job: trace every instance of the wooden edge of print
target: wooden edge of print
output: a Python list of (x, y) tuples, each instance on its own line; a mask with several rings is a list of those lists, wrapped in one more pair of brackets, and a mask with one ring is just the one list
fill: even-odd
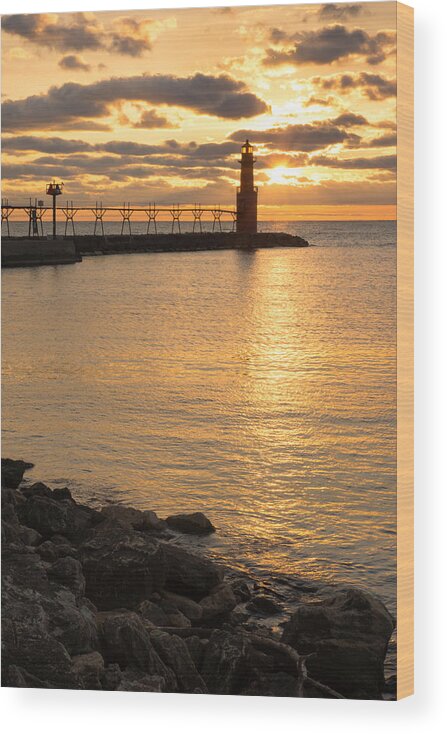
[(396, 2), (397, 24), (397, 231), (397, 700), (410, 695), (414, 692), (414, 503), (413, 493), (414, 475), (413, 465), (414, 457), (413, 358), (414, 354), (413, 333), (413, 248), (414, 244), (413, 219), (414, 194), (413, 149), (414, 19), (413, 8)]

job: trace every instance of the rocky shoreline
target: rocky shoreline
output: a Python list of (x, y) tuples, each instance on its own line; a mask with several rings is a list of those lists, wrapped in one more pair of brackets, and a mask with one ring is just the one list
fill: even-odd
[(396, 623), (377, 597), (353, 587), (327, 589), (313, 600), (298, 597), (296, 608), (283, 625), (267, 624), (280, 610), (278, 602), (249, 578), (177, 543), (179, 532), (195, 537), (216, 531), (205, 514), (174, 515), (162, 520), (154, 513), (111, 503), (99, 511), (75, 501), (67, 488), (52, 490), (43, 483), (23, 484), (23, 474), (32, 464), (2, 458), (2, 685), (12, 687), (144, 691), (246, 695), (372, 699), (395, 698), (395, 681), (384, 681), (384, 664), (387, 646)]

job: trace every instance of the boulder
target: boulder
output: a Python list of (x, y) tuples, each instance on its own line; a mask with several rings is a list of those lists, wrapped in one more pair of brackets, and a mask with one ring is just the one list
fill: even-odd
[(394, 628), (394, 620), (380, 600), (369, 593), (353, 588), (348, 588), (327, 592), (319, 602), (300, 605), (284, 628), (282, 640), (303, 654), (314, 653), (308, 660), (307, 667), (311, 677), (327, 685), (348, 698), (365, 699), (381, 699), (384, 686), (383, 666), (389, 640)]
[(98, 646), (98, 637), (95, 614), (88, 600), (81, 599), (77, 602), (74, 595), (67, 588), (59, 587), (52, 599), (43, 599), (42, 605), (49, 618), (49, 630), (53, 637), (63, 644), (71, 656), (90, 652)]
[(202, 618), (202, 608), (200, 604), (184, 596), (167, 591), (164, 591), (162, 595), (162, 599), (170, 604), (179, 611), (192, 622), (196, 622)]
[(55, 488), (52, 493), (52, 495), (53, 499), (58, 500), (70, 500), (74, 502), (72, 495), (68, 487), (65, 487), (61, 488)]
[(144, 600), (138, 607), (138, 612), (143, 619), (152, 623), (156, 627), (166, 627), (170, 626), (168, 615), (162, 608), (155, 603), (149, 600)]
[(191, 635), (185, 639), (185, 643), (187, 646), (191, 657), (197, 670), (201, 670), (202, 665), (206, 646), (207, 646), (207, 640), (199, 638), (197, 635)]
[(162, 661), (156, 651), (145, 626), (143, 622), (136, 613), (123, 610), (112, 612), (103, 612), (98, 614), (101, 650), (106, 664), (116, 663), (122, 668), (130, 668), (143, 671), (152, 675), (160, 676), (165, 682), (166, 686), (164, 690), (176, 691), (175, 677)]
[(87, 690), (101, 690), (102, 686), (101, 681), (105, 671), (104, 660), (100, 653), (96, 651), (87, 654), (77, 655), (72, 658), (72, 671), (74, 675), (79, 682), (82, 689)]
[(133, 608), (163, 586), (165, 577), (165, 565), (164, 552), (157, 541), (145, 535), (132, 531), (127, 531), (120, 527), (111, 525), (105, 527), (101, 525), (87, 542), (83, 544), (79, 550), (79, 555), (86, 581), (86, 594), (100, 610), (112, 610), (120, 607)]
[(257, 594), (252, 597), (247, 607), (250, 611), (257, 613), (270, 616), (281, 612), (281, 609), (277, 603), (271, 598), (263, 594)]
[(21, 482), (25, 471), (35, 466), (31, 463), (20, 460), (12, 460), (8, 458), (1, 458), (1, 482), (2, 486), (13, 489), (17, 488)]
[(60, 584), (68, 587), (75, 597), (83, 597), (85, 592), (85, 580), (80, 562), (70, 556), (66, 556), (58, 559), (48, 568), (47, 572), (50, 579), (54, 579)]
[(229, 584), (222, 583), (213, 590), (211, 594), (203, 598), (200, 602), (200, 606), (202, 610), (202, 619), (207, 620), (228, 615), (237, 605), (237, 601), (232, 588)]
[(207, 517), (202, 512), (195, 512), (195, 513), (171, 515), (165, 519), (168, 526), (180, 532), (188, 534), (204, 535), (215, 532), (215, 528)]
[(175, 675), (179, 692), (192, 693), (207, 693), (207, 688), (192, 659), (188, 648), (184, 641), (179, 637), (175, 635), (171, 635), (161, 630), (154, 630), (150, 632), (151, 640), (161, 659)]
[(166, 589), (175, 593), (186, 596), (198, 601), (210, 593), (213, 588), (219, 584), (223, 576), (222, 570), (210, 560), (188, 552), (176, 545), (161, 542), (165, 552), (166, 568)]
[(242, 635), (224, 630), (214, 630), (206, 647), (202, 664), (201, 673), (210, 693), (231, 695), (239, 693), (245, 683), (245, 667), (246, 643)]
[(41, 482), (38, 482), (31, 485), (23, 487), (21, 490), (22, 494), (27, 498), (31, 496), (38, 496), (52, 498), (53, 496), (53, 492), (48, 486)]
[(57, 533), (64, 533), (67, 526), (67, 508), (50, 498), (45, 496), (33, 494), (29, 496), (23, 504), (19, 506), (18, 513), (21, 523), (38, 531), (43, 537), (48, 538)]
[(101, 515), (109, 521), (116, 523), (124, 528), (129, 529), (141, 530), (143, 528), (144, 520), (143, 512), (136, 509), (119, 504), (111, 504), (101, 508)]
[(122, 674), (120, 682), (116, 689), (117, 691), (138, 692), (166, 692), (166, 681), (161, 675), (151, 675), (143, 673), (139, 671), (131, 670), (127, 670)]

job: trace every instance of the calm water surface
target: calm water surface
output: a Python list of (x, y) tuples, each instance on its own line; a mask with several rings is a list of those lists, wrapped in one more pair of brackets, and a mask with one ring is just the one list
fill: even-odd
[(32, 460), (37, 466), (28, 476), (58, 486), (69, 485), (79, 500), (98, 503), (113, 500), (166, 513), (204, 510), (219, 530), (204, 542), (213, 553), (262, 576), (277, 572), (357, 585), (378, 593), (393, 611), (395, 607), (396, 434), (395, 351), (396, 252), (394, 223), (312, 223), (277, 224), (278, 228), (307, 237), (314, 248), (187, 253), (86, 258), (82, 264), (2, 271), (3, 411), (3, 456)]

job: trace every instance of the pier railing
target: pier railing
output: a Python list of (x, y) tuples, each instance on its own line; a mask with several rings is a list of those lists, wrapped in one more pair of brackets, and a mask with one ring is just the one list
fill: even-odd
[[(64, 236), (76, 235), (76, 217), (81, 218), (83, 222), (91, 221), (93, 225), (93, 236), (104, 237), (104, 221), (121, 223), (121, 234), (132, 236), (132, 221), (147, 221), (146, 234), (157, 233), (157, 221), (171, 222), (171, 232), (182, 233), (182, 224), (188, 222), (192, 223), (192, 232), (202, 232), (204, 222), (212, 223), (212, 231), (222, 231), (222, 221), (231, 223), (230, 231), (236, 231), (236, 210), (219, 206), (203, 206), (199, 204), (171, 204), (159, 205), (154, 202), (144, 206), (132, 206), (129, 201), (120, 206), (103, 206), (102, 201), (96, 201), (94, 206), (78, 206), (67, 200), (65, 205), (55, 207), (56, 213), (62, 220), (64, 227)], [(25, 205), (10, 204), (8, 199), (2, 199), (1, 210), (1, 217), (3, 236), (12, 237), (10, 225), (14, 220), (19, 221), (18, 216), (23, 213), (28, 224), (28, 237), (44, 237), (43, 221), (49, 221), (49, 215), (53, 216), (53, 207), (44, 205), (43, 201), (37, 199)], [(85, 214), (92, 215), (93, 218), (87, 219)]]

